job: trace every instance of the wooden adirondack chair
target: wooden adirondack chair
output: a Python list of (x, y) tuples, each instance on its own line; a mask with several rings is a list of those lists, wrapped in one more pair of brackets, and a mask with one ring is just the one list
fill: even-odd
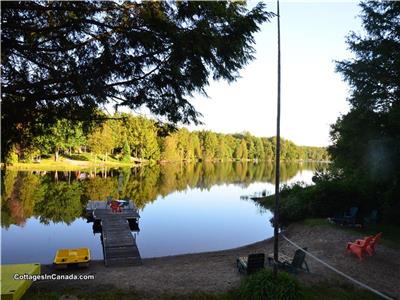
[(248, 275), (256, 272), (264, 268), (265, 260), (265, 254), (263, 253), (259, 253), (255, 254), (251, 254), (247, 257), (241, 257), (237, 258), (237, 267), (240, 273), (243, 274)]
[(358, 210), (359, 210), (358, 207), (351, 207), (348, 214), (345, 213), (343, 216), (340, 216), (340, 215), (329, 218), (327, 219), (331, 222), (336, 224), (345, 225), (352, 225), (354, 226), (356, 222), (356, 218)]
[(363, 240), (358, 240), (354, 243), (350, 242), (347, 244), (347, 250), (352, 253), (356, 255), (361, 261), (364, 256), (364, 255), (367, 251), (367, 247), (369, 246), (373, 239), (373, 237), (367, 237)]
[[(278, 267), (283, 269), (289, 272), (296, 273), (300, 270), (301, 270), (305, 271), (309, 273), (309, 268), (305, 260), (306, 253), (300, 249), (297, 249), (294, 254), (293, 258), (291, 258), (281, 253), (279, 253), (278, 258)], [(270, 254), (268, 258), (268, 262), (270, 266), (273, 266), (274, 261), (273, 256), (273, 254)], [(306, 251), (307, 251), (307, 248), (302, 248)]]
[(353, 207), (349, 209), (349, 214), (345, 214), (343, 218), (344, 218), (344, 220), (345, 224), (350, 225), (354, 225), (356, 221), (356, 216), (358, 211), (358, 207)]
[(382, 232), (379, 233), (373, 237), (372, 241), (370, 243), (367, 247), (367, 252), (371, 257), (375, 252), (375, 246), (376, 244), (380, 239), (382, 235)]
[(377, 222), (378, 218), (378, 212), (375, 208), (375, 210), (372, 210), (369, 216), (365, 217), (364, 218), (364, 224), (374, 224), (374, 226)]
[(364, 239), (360, 239), (356, 240), (356, 243), (360, 245), (364, 245), (364, 244), (368, 238), (370, 238), (370, 242), (369, 243), (366, 247), (366, 249), (365, 249), (369, 256), (372, 256), (375, 252), (375, 246), (376, 244), (380, 239), (382, 235), (382, 231), (374, 236), (366, 237)]
[(113, 200), (110, 205), (112, 212), (121, 212), (121, 208), (118, 202)]

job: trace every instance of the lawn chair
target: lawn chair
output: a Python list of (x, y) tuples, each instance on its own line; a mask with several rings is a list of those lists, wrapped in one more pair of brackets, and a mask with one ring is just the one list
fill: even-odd
[[(371, 256), (375, 253), (375, 246), (376, 244), (380, 239), (382, 235), (382, 232), (379, 233), (372, 237), (372, 239), (369, 244), (366, 248), (366, 251), (370, 257)], [(355, 241), (357, 242), (360, 240)]]
[(369, 253), (367, 252), (368, 250), (367, 249), (372, 241), (373, 239), (373, 237), (367, 237), (363, 240), (356, 240), (356, 242), (355, 243), (349, 242), (347, 245), (347, 250), (352, 253), (356, 255), (361, 261), (365, 253)]
[(263, 253), (258, 253), (256, 254), (251, 254), (247, 257), (241, 257), (237, 258), (237, 267), (240, 273), (246, 275), (248, 275), (256, 272), (263, 269), (264, 268), (265, 260), (265, 254)]
[(110, 205), (111, 209), (113, 213), (116, 212), (121, 212), (121, 208), (118, 202), (118, 201), (113, 200)]
[(377, 222), (378, 212), (377, 210), (372, 210), (370, 215), (366, 217), (364, 217), (364, 224), (374, 224), (374, 226)]
[[(297, 249), (294, 254), (293, 258), (291, 258), (281, 253), (278, 254), (278, 267), (287, 271), (293, 273), (297, 274), (298, 270), (307, 271), (305, 272), (310, 273), (309, 267), (308, 266), (305, 260), (306, 253), (303, 251), (307, 251), (307, 247), (302, 249)], [(273, 254), (270, 254), (268, 258), (268, 264), (273, 267), (274, 261)]]
[(348, 215), (344, 215), (344, 220), (345, 224), (349, 224), (354, 225), (356, 222), (356, 216), (358, 211), (358, 207), (351, 207)]
[(355, 225), (356, 221), (356, 216), (358, 211), (358, 207), (353, 207), (349, 209), (349, 214), (345, 214), (342, 216), (336, 216), (332, 218), (329, 218), (329, 221), (335, 223), (335, 224), (346, 225)]

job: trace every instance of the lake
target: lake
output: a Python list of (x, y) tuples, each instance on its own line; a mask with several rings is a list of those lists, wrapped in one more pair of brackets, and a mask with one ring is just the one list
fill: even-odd
[[(2, 171), (2, 200), (1, 204), (2, 248), (2, 263), (51, 263), (58, 248), (90, 247), (93, 259), (103, 259), (102, 247), (99, 233), (94, 233), (92, 226), (84, 217), (84, 209), (88, 200), (104, 200), (108, 195), (131, 198), (140, 211), (139, 231), (133, 231), (142, 258), (228, 249), (241, 246), (268, 238), (273, 235), (273, 229), (269, 221), (272, 216), (271, 212), (256, 205), (252, 200), (241, 197), (263, 192), (272, 193), (274, 189), (274, 165), (270, 162), (254, 163), (229, 162), (225, 163), (173, 163), (124, 169), (100, 169), (84, 171), (60, 172), (32, 172)], [(311, 184), (313, 173), (317, 168), (323, 168), (324, 164), (306, 163), (286, 163), (281, 165), (281, 180), (284, 184), (299, 181)]]

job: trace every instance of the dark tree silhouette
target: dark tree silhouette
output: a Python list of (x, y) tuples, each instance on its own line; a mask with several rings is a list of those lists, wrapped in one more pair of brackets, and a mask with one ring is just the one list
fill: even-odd
[(351, 108), (349, 113), (340, 117), (336, 123), (332, 125), (331, 136), (333, 143), (329, 150), (335, 165), (348, 180), (355, 182), (355, 186), (361, 186), (365, 190), (364, 203), (366, 197), (370, 197), (374, 207), (378, 206), (386, 211), (386, 219), (392, 219), (399, 223), (400, 193), (400, 2), (392, 1), (366, 1), (361, 4), (362, 12), (361, 16), (365, 34), (350, 33), (347, 43), (354, 56), (352, 60), (345, 60), (337, 63), (337, 71), (341, 73), (350, 86), (351, 90), (349, 101)]
[(162, 116), (168, 121), (188, 123), (199, 121), (199, 115), (187, 99), (194, 93), (205, 93), (204, 88), (211, 78), (232, 81), (238, 77), (238, 71), (253, 58), (253, 34), (259, 30), (259, 25), (273, 16), (261, 2), (249, 11), (244, 2), (162, 2), (144, 1), (140, 3), (130, 2), (92, 1), (79, 2), (65, 1), (19, 1), (21, 2), (1, 2), (2, 32), (2, 133), (3, 153), (14, 142), (21, 140), (23, 135), (38, 134), (34, 125), (38, 123), (50, 124), (60, 117), (75, 120), (89, 120), (103, 106), (110, 103), (135, 109), (145, 106), (155, 115)]

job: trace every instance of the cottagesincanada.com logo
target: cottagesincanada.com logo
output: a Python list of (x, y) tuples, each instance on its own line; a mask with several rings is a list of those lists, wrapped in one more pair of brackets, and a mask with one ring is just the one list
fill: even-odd
[(15, 273), (13, 277), (14, 280), (28, 280), (32, 281), (51, 280), (91, 280), (95, 279), (95, 275), (91, 274), (42, 274), (38, 274), (34, 275), (25, 273), (26, 274), (21, 274)]

